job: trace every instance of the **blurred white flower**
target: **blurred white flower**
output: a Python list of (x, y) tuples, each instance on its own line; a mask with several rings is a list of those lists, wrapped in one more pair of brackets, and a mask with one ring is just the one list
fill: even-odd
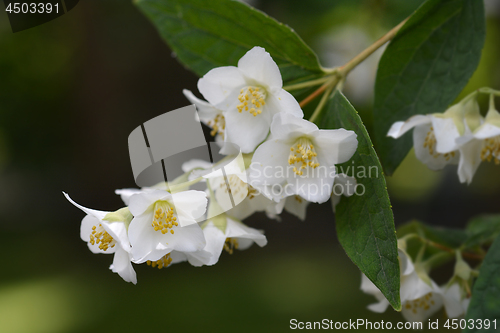
[(258, 147), (253, 156), (250, 168), (250, 184), (275, 201), (279, 201), (279, 197), (273, 195), (275, 186), (279, 186), (282, 198), (293, 195), (298, 195), (309, 201), (321, 203), (327, 201), (330, 197), (335, 176), (335, 165), (349, 160), (355, 152), (358, 144), (355, 133), (344, 129), (328, 130), (320, 130), (315, 124), (303, 119), (298, 118), (286, 113), (280, 113), (275, 116), (271, 128), (271, 136), (268, 140)]
[(479, 113), (479, 107), (475, 98), (472, 98), (467, 101), (458, 103), (452, 106), (443, 113), (413, 116), (405, 122), (401, 121), (394, 123), (388, 132), (388, 136), (398, 138), (413, 128), (413, 141), (416, 155), (419, 160), (433, 170), (439, 170), (443, 168), (448, 164), (459, 164), (458, 173), (461, 182), (466, 182), (470, 183), (475, 169), (471, 171), (464, 170), (464, 158), (466, 161), (470, 155), (462, 156), (463, 152), (467, 153), (467, 147), (464, 149), (464, 143), (462, 138), (465, 137), (479, 126), (481, 122), (481, 117)]
[(500, 165), (500, 114), (495, 108), (492, 101), (486, 117), (480, 126), (476, 126), (475, 131), (468, 130), (464, 136), (456, 140), (461, 146), (460, 150), (461, 156), (459, 167), (459, 175), (462, 182), (466, 181), (470, 183), (477, 169), (482, 161), (494, 162), (496, 165)]
[(335, 176), (334, 183), (331, 197), (331, 201), (333, 212), (337, 211), (336, 210), (336, 205), (340, 202), (342, 195), (348, 197), (352, 196), (355, 192), (356, 187), (357, 183), (356, 179), (345, 174), (338, 174)]
[(132, 262), (131, 248), (127, 233), (127, 227), (132, 219), (132, 216), (127, 208), (121, 209), (115, 212), (99, 211), (84, 207), (78, 204), (71, 199), (68, 194), (63, 192), (68, 201), (87, 214), (82, 221), (80, 233), (82, 240), (88, 243), (88, 247), (94, 253), (114, 254), (113, 264), (109, 268), (121, 277), (127, 282), (137, 283), (136, 274), (132, 266)]
[(267, 137), (273, 116), (278, 113), (282, 112), (291, 114), (297, 117), (303, 117), (303, 113), (298, 103), (293, 96), (283, 89), (282, 77), (278, 67), (269, 54), (262, 47), (254, 47), (239, 60), (237, 67), (231, 66), (213, 68), (198, 81), (198, 89), (207, 101), (216, 110), (222, 110), (225, 124), (225, 140), (238, 145), (243, 153), (250, 153)]
[(449, 318), (458, 318), (464, 315), (467, 311), (470, 300), (467, 296), (465, 291), (460, 287), (459, 283), (454, 283), (450, 286), (441, 287), (442, 289), (444, 300), (444, 304), (445, 310)]
[(223, 249), (232, 254), (234, 250), (244, 250), (249, 248), (254, 242), (261, 247), (265, 246), (267, 244), (267, 240), (262, 231), (251, 228), (231, 217), (225, 214), (221, 214), (205, 222), (202, 227), (207, 243), (204, 250), (212, 254), (211, 258), (207, 264), (208, 265), (213, 265), (218, 262), (218, 261)]
[(183, 92), (186, 97), (191, 103), (195, 104), (197, 109), (200, 120), (206, 125), (210, 127), (212, 130), (210, 134), (216, 138), (221, 141), (225, 141), (226, 136), (224, 135), (225, 131), (225, 119), (222, 110), (216, 108), (207, 102), (200, 99), (195, 96), (191, 91), (184, 89)]
[[(417, 272), (411, 260), (401, 248), (399, 251), (399, 257), (401, 277), (401, 281), (400, 294), (402, 306), (402, 315), (407, 321), (414, 322), (422, 322), (431, 316), (443, 306), (443, 295), (441, 290), (424, 272)], [(361, 290), (374, 296), (379, 302), (368, 306), (371, 311), (381, 313), (385, 311), (390, 304), (377, 287), (362, 273)]]

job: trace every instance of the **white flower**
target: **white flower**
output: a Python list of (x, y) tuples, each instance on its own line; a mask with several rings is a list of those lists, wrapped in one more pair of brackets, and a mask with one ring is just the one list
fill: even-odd
[(333, 212), (337, 211), (336, 210), (336, 205), (340, 202), (342, 194), (347, 197), (352, 196), (355, 192), (356, 187), (357, 183), (356, 179), (345, 174), (338, 174), (335, 178), (331, 197), (331, 201)]
[(196, 105), (198, 112), (199, 117), (201, 121), (212, 129), (210, 134), (213, 136), (220, 136), (221, 140), (225, 141), (226, 136), (224, 135), (225, 131), (225, 119), (222, 110), (216, 108), (209, 103), (198, 98), (190, 91), (185, 89), (184, 88), (183, 93), (190, 102)]
[(457, 139), (457, 143), (461, 144), (461, 157), (459, 167), (459, 176), (461, 181), (470, 183), (477, 169), (482, 161), (494, 162), (496, 165), (500, 165), (500, 115), (491, 102), (490, 108), (483, 122), (478, 113), (477, 117), (481, 120), (475, 122), (476, 126), (472, 127), (463, 137)]
[(225, 140), (238, 145), (243, 153), (250, 153), (267, 137), (273, 116), (281, 112), (288, 113), (298, 117), (303, 117), (303, 113), (298, 103), (291, 94), (282, 89), (282, 78), (278, 67), (269, 54), (262, 47), (254, 47), (239, 60), (237, 67), (229, 66), (212, 69), (198, 82), (198, 88), (208, 103), (218, 110), (222, 110), (225, 123)]
[(100, 211), (87, 208), (80, 205), (73, 201), (67, 194), (63, 192), (68, 201), (87, 214), (82, 221), (80, 233), (81, 238), (87, 243), (90, 250), (94, 253), (114, 254), (113, 264), (109, 268), (116, 273), (126, 281), (136, 284), (137, 282), (136, 274), (131, 263), (132, 259), (131, 248), (127, 234), (127, 226), (132, 217), (127, 208), (122, 209), (115, 212)]
[(160, 190), (153, 190), (132, 195), (129, 200), (129, 208), (134, 217), (129, 227), (129, 237), (132, 247), (132, 252), (135, 262), (140, 263), (150, 260), (168, 267), (170, 252), (175, 251), (192, 253), (202, 250), (205, 245), (205, 240), (201, 229), (196, 220), (203, 216), (206, 210), (207, 201), (205, 192), (191, 190), (173, 194)]
[[(441, 308), (443, 304), (443, 297), (440, 288), (424, 273), (420, 273), (422, 277), (419, 275), (409, 257), (401, 250), (399, 250), (399, 255), (401, 278), (400, 294), (402, 306), (402, 315), (407, 321), (414, 322), (422, 322), (431, 316)], [(361, 290), (376, 297), (379, 302), (368, 306), (368, 310), (381, 313), (385, 311), (389, 304), (387, 300), (376, 286), (363, 274), (362, 279)]]
[(389, 136), (397, 139), (410, 130), (415, 127), (413, 134), (413, 141), (417, 158), (423, 163), (433, 170), (439, 170), (448, 164), (458, 164), (459, 146), (455, 140), (465, 133), (464, 117), (466, 110), (477, 106), (476, 101), (471, 101), (466, 104), (459, 103), (454, 105), (442, 114), (438, 113), (425, 115), (416, 115), (411, 117), (405, 122), (400, 121), (393, 124), (388, 133)]
[(207, 221), (203, 226), (203, 231), (207, 243), (205, 249), (213, 255), (207, 265), (213, 265), (218, 262), (218, 261), (223, 249), (232, 254), (234, 250), (244, 250), (250, 247), (254, 242), (261, 247), (265, 246), (267, 244), (267, 240), (261, 231), (251, 228), (231, 217), (225, 214), (221, 214)]
[(298, 118), (286, 113), (279, 113), (274, 118), (271, 127), (271, 137), (257, 148), (252, 159), (250, 175), (250, 184), (260, 190), (264, 194), (277, 201), (281, 198), (297, 194), (308, 201), (321, 203), (327, 201), (330, 197), (335, 176), (335, 165), (349, 160), (355, 152), (358, 144), (355, 133), (344, 129), (328, 130), (320, 130), (315, 124), (303, 119)]
[(466, 295), (465, 291), (460, 287), (459, 283), (454, 283), (450, 286), (446, 286), (442, 288), (444, 300), (444, 306), (447, 314), (449, 318), (457, 318), (463, 316), (467, 311), (470, 300)]

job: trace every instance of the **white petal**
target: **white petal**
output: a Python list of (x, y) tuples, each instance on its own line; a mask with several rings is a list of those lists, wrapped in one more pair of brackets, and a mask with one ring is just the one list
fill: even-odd
[(214, 119), (218, 114), (222, 114), (222, 111), (214, 107), (214, 106), (207, 102), (197, 98), (191, 91), (184, 89), (183, 93), (188, 100), (192, 103), (195, 104), (197, 109), (200, 120), (206, 124), (209, 121)]
[(342, 174), (337, 174), (334, 180), (334, 190), (337, 185), (342, 187), (342, 193), (337, 193), (348, 197), (353, 195), (355, 192), (356, 187), (357, 183), (356, 178), (349, 176), (345, 174), (341, 173)]
[(304, 119), (300, 118), (288, 113), (281, 112), (276, 114), (273, 118), (271, 126), (271, 132), (273, 138), (288, 142), (288, 141), (293, 142), (300, 137), (306, 135), (311, 135), (318, 132), (318, 128), (315, 124)]
[(253, 85), (260, 85), (272, 92), (282, 88), (282, 79), (280, 71), (277, 65), (271, 57), (270, 54), (261, 47), (256, 46), (246, 53), (238, 62), (238, 69), (248, 78), (254, 81)]
[(432, 117), (432, 124), (437, 143), (436, 144), (436, 151), (443, 154), (455, 151), (458, 147), (456, 139), (461, 136), (452, 118), (442, 118)]
[(405, 319), (410, 322), (423, 322), (426, 320), (439, 310), (443, 305), (443, 297), (439, 294), (434, 291), (431, 295), (429, 300), (427, 301), (428, 307), (417, 307), (414, 313), (413, 309), (409, 309), (405, 306), (409, 303), (411, 307), (411, 300), (406, 302), (402, 304), (402, 314)]
[(334, 130), (320, 130), (314, 138), (313, 141), (317, 154), (326, 161), (328, 167), (337, 164), (346, 162), (353, 156), (356, 151), (358, 143), (357, 136), (355, 132), (342, 129), (336, 129)]
[(182, 227), (174, 228), (175, 232), (173, 235), (169, 233), (165, 234), (166, 245), (171, 246), (177, 251), (186, 252), (194, 252), (202, 250), (206, 246), (206, 241), (202, 230), (198, 224), (193, 224)]
[(137, 194), (143, 192), (143, 190), (139, 189), (130, 188), (128, 189), (119, 189), (115, 190), (115, 194), (120, 195), (123, 202), (127, 205), (129, 205), (131, 195)]
[(203, 250), (195, 252), (187, 252), (185, 253), (187, 257), (188, 261), (192, 266), (199, 267), (204, 265), (208, 265), (212, 257), (212, 255), (210, 252)]
[(481, 127), (480, 126), (474, 134), (475, 139), (485, 139), (494, 137), (500, 135), (500, 127), (498, 127), (488, 123), (484, 123)]
[(415, 270), (414, 266), (411, 260), (408, 256), (403, 250), (399, 249), (398, 250), (401, 276), (407, 276), (413, 273)]
[(303, 112), (299, 104), (295, 98), (288, 92), (282, 89), (281, 89), (276, 93), (269, 96), (266, 100), (266, 106), (274, 110), (273, 115), (279, 113), (286, 113), (301, 119), (304, 117)]
[[(302, 171), (305, 173), (301, 176), (298, 176), (293, 173), (287, 178), (288, 186), (292, 193), (285, 193), (288, 195), (295, 194), (300, 196), (306, 200), (311, 202), (322, 203), (328, 201), (331, 195), (334, 181), (334, 178), (330, 176), (330, 171), (325, 168), (319, 167), (315, 169), (308, 168)], [(318, 159), (321, 165), (321, 159)]]
[(364, 292), (368, 294), (370, 294), (378, 298), (383, 295), (382, 293), (370, 279), (364, 274), (362, 272), (361, 284), (360, 289)]
[(80, 235), (82, 239), (88, 243), (88, 246), (92, 253), (96, 254), (100, 253), (105, 254), (111, 254), (115, 252), (117, 248), (109, 248), (106, 251), (99, 249), (99, 244), (95, 243), (93, 246), (90, 242), (90, 235), (92, 231), (92, 227), (101, 224), (101, 221), (92, 215), (86, 215), (82, 220), (80, 231)]
[(451, 164), (456, 163), (459, 153), (455, 151), (455, 158), (451, 158), (447, 161), (443, 154), (438, 154), (436, 157), (430, 154), (428, 147), (424, 148), (424, 142), (427, 135), (430, 130), (431, 124), (417, 126), (414, 130), (413, 135), (413, 139), (415, 151), (415, 154), (418, 160), (427, 165), (429, 169), (434, 170), (439, 170), (444, 168), (447, 164)]
[(410, 117), (407, 121), (403, 122), (397, 122), (393, 124), (387, 135), (394, 138), (398, 138), (414, 127), (423, 124), (427, 124), (431, 122), (431, 116), (427, 115), (417, 115)]
[(305, 220), (306, 216), (306, 211), (308, 206), (310, 202), (298, 196), (291, 196), (285, 199), (285, 210), (290, 213), (296, 216), (303, 221)]
[(206, 211), (208, 201), (206, 197), (206, 193), (201, 191), (190, 190), (173, 194), (172, 195), (172, 201), (176, 210), (179, 219), (179, 223), (181, 227), (194, 223), (196, 219), (200, 218)]
[[(228, 217), (227, 222), (226, 237), (229, 238), (247, 239), (251, 240), (250, 245), (253, 242), (257, 243), (261, 248), (267, 244), (267, 240), (261, 231), (249, 227), (240, 222), (235, 221)], [(237, 249), (243, 250), (249, 247), (249, 245), (246, 246), (242, 244)]]
[(336, 207), (339, 203), (341, 199), (341, 196), (339, 195), (335, 195), (333, 192), (330, 199), (331, 199), (331, 202), (332, 210), (335, 214), (336, 210)]
[(113, 272), (118, 274), (121, 277), (127, 282), (131, 282), (136, 285), (137, 279), (135, 271), (132, 266), (131, 259), (129, 253), (121, 249), (117, 249), (114, 257), (113, 264), (109, 267)]
[(115, 222), (111, 223), (103, 222), (102, 225), (104, 229), (108, 232), (112, 238), (120, 244), (121, 248), (127, 252), (131, 251), (130, 243), (128, 239), (128, 235), (126, 225), (122, 222)]
[(245, 78), (239, 69), (233, 66), (228, 66), (226, 67), (219, 67), (211, 70), (198, 81), (198, 89), (205, 99), (213, 106), (224, 111), (227, 110), (228, 99), (234, 99), (235, 104), (237, 101), (237, 97), (241, 88), (246, 85)]
[(284, 181), (287, 170), (289, 166), (288, 163), (288, 159), (290, 152), (290, 146), (283, 143), (277, 140), (272, 139), (265, 142), (257, 148), (252, 158), (252, 162), (250, 167), (249, 184), (255, 187), (254, 184), (262, 184), (266, 185), (280, 183)]
[(243, 153), (251, 153), (261, 142), (265, 140), (269, 132), (270, 124), (270, 120), (269, 115), (263, 112), (261, 115), (254, 116), (247, 111), (242, 111), (241, 113), (236, 110), (234, 111), (225, 113), (226, 127), (225, 135), (227, 136), (226, 141), (238, 145)]
[(204, 235), (206, 239), (206, 245), (204, 250), (210, 252), (212, 256), (206, 265), (213, 265), (217, 263), (222, 252), (223, 248), (226, 238), (225, 234), (218, 228), (214, 226), (212, 222), (209, 222), (203, 230)]
[(174, 264), (186, 261), (188, 260), (188, 257), (186, 253), (176, 251), (172, 251), (171, 253), (170, 251), (170, 257), (172, 260), (171, 264)]
[(95, 217), (100, 220), (101, 220), (110, 212), (104, 211), (100, 211), (88, 208), (85, 207), (78, 204), (72, 200), (69, 196), (69, 195), (64, 192), (63, 193), (67, 200), (71, 202), (72, 204), (86, 213), (86, 214), (91, 215)]
[(476, 171), (479, 166), (481, 162), (481, 151), (484, 145), (484, 140), (476, 140), (474, 139), (460, 147), (460, 160), (458, 169), (458, 173), (460, 182), (470, 184)]
[(210, 171), (212, 167), (212, 163), (204, 160), (198, 159), (192, 159), (182, 164), (182, 171), (186, 173), (191, 171), (194, 169), (210, 169)]
[(129, 202), (129, 209), (133, 216), (138, 216), (142, 214), (147, 210), (157, 201), (162, 200), (166, 200), (171, 201), (172, 197), (170, 193), (166, 191), (160, 190), (153, 190), (151, 191), (138, 193), (131, 196)]
[[(155, 251), (156, 246), (161, 240), (158, 236), (162, 232), (156, 232), (151, 225), (153, 218), (153, 212), (150, 213), (134, 217), (129, 226), (128, 231), (129, 239), (132, 246), (132, 251), (134, 262), (139, 263), (145, 262), (147, 260), (157, 260), (162, 257), (161, 253), (155, 253), (154, 257), (150, 259), (150, 255)], [(168, 254), (167, 250), (163, 255)]]
[(457, 318), (464, 314), (464, 308), (462, 304), (462, 300), (460, 288), (459, 283), (455, 283), (449, 287), (444, 289), (444, 306), (447, 314), (449, 318)]
[(389, 301), (388, 303), (387, 299), (383, 299), (378, 302), (379, 303), (374, 303), (367, 306), (368, 309), (372, 311), (378, 313), (384, 313), (389, 305)]

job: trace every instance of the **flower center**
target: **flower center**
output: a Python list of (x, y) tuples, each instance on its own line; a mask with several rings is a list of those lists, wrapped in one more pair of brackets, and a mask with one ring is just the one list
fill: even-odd
[(455, 151), (449, 152), (451, 153), (441, 154), (436, 152), (436, 146), (437, 142), (432, 125), (424, 141), (423, 147), (428, 149), (429, 150), (429, 154), (435, 158), (437, 158), (442, 155), (443, 155), (447, 162), (451, 158), (455, 156)]
[(171, 234), (174, 234), (173, 226), (178, 227), (177, 217), (174, 214), (174, 210), (170, 207), (168, 203), (164, 202), (156, 202), (154, 208), (154, 218), (152, 223), (152, 227), (153, 227), (155, 231), (161, 231), (163, 235), (170, 231)]
[(228, 252), (229, 254), (233, 254), (234, 249), (238, 249), (239, 244), (236, 238), (227, 238), (224, 245), (224, 250)]
[(299, 175), (303, 175), (303, 169), (309, 168), (314, 169), (320, 165), (317, 159), (317, 154), (310, 140), (306, 138), (300, 138), (290, 149), (290, 153), (288, 161), (289, 165), (294, 165), (293, 170), (295, 174)]
[(258, 191), (253, 187), (249, 185), (248, 186), (248, 193), (247, 195), (249, 199), (253, 199), (254, 197), (258, 195)]
[(241, 89), (238, 98), (241, 104), (237, 105), (238, 112), (242, 112), (243, 110), (248, 111), (254, 116), (262, 113), (262, 106), (265, 106), (266, 93), (265, 89), (259, 87), (249, 86), (248, 87)]
[(225, 117), (221, 114), (218, 114), (213, 120), (208, 121), (208, 127), (209, 125), (212, 129), (211, 133), (210, 131), (211, 136), (215, 136), (216, 134), (220, 134), (224, 140), (225, 121)]
[(481, 153), (481, 160), (486, 161), (490, 162), (493, 158), (496, 165), (500, 165), (500, 136), (496, 136), (496, 137), (485, 139), (485, 145), (482, 150)]
[(92, 231), (90, 235), (90, 242), (92, 245), (99, 244), (99, 249), (105, 251), (109, 250), (107, 249), (109, 248), (113, 248), (116, 244), (116, 242), (103, 227), (101, 223), (97, 226), (92, 226)]
[(405, 307), (408, 310), (410, 310), (415, 314), (421, 310), (428, 311), (432, 305), (435, 305), (435, 301), (433, 300), (434, 294), (431, 292), (419, 298), (406, 302)]
[(236, 202), (241, 202), (246, 196), (250, 194), (249, 189), (248, 191), (249, 186), (237, 176), (235, 175), (228, 175), (227, 178), (229, 186), (229, 188), (227, 187), (225, 182), (220, 183), (220, 187), (222, 190), (223, 188), (226, 193), (231, 193)]
[(158, 261), (152, 261), (148, 260), (147, 263), (147, 265), (152, 266), (154, 269), (157, 265), (158, 267), (158, 269), (169, 266), (172, 261), (172, 258), (170, 257), (170, 253), (157, 260)]

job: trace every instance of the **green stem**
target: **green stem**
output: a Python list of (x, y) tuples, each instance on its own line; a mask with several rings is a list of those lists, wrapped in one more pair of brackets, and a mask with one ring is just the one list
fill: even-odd
[(310, 122), (314, 122), (321, 113), (321, 112), (329, 97), (333, 89), (336, 85), (335, 79), (334, 81), (333, 79), (332, 82), (333, 83), (328, 86), (323, 95), (315, 110), (309, 120)]
[(490, 94), (489, 106), (489, 110), (493, 110), (497, 109), (495, 107), (495, 96), (494, 94)]
[(284, 90), (290, 91), (305, 88), (314, 86), (319, 85), (329, 80), (331, 76), (326, 76), (321, 78), (313, 80), (303, 82), (286, 86), (283, 87)]
[(500, 96), (500, 92), (499, 90), (495, 90), (491, 88), (488, 87), (478, 88), (477, 92), (487, 94), (491, 94), (496, 96)]
[(432, 256), (426, 260), (423, 264), (426, 268), (430, 269), (438, 265), (440, 265), (447, 262), (452, 260), (455, 256), (451, 253), (447, 252), (441, 252)]

